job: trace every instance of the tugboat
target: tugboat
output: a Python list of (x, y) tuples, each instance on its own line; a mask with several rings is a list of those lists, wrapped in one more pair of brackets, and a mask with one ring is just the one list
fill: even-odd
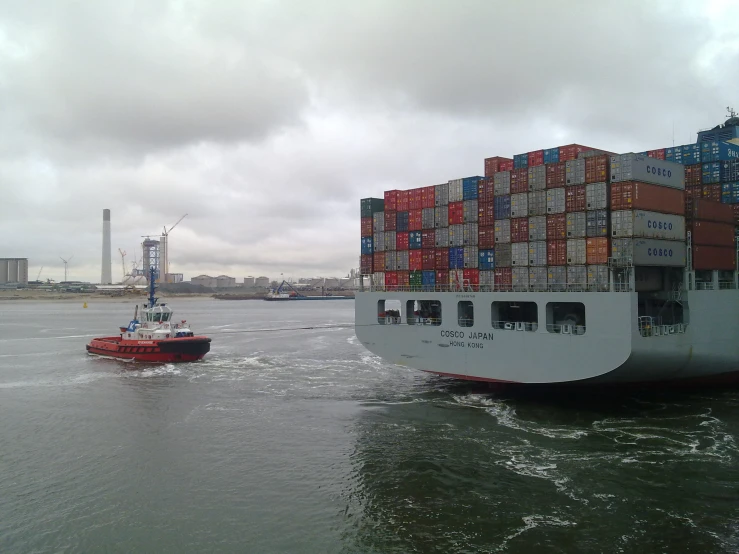
[(150, 273), (150, 285), (148, 303), (143, 305), (141, 312), (141, 321), (137, 319), (139, 305), (136, 306), (134, 316), (127, 327), (120, 327), (120, 336), (94, 338), (86, 347), (88, 354), (139, 362), (171, 363), (196, 361), (201, 359), (209, 352), (211, 339), (204, 336), (195, 336), (184, 319), (178, 323), (172, 320), (173, 312), (166, 304), (159, 304), (155, 295), (155, 274), (153, 266)]

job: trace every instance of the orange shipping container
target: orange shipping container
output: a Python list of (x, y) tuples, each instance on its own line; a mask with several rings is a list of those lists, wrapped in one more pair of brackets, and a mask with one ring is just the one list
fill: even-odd
[(599, 237), (595, 238), (588, 238), (586, 242), (586, 261), (588, 265), (596, 265), (607, 264), (610, 253), (610, 239), (607, 237)]
[(733, 247), (734, 243), (734, 224), (720, 223), (708, 221), (693, 221), (691, 227), (692, 243), (696, 245), (717, 246)]
[(367, 218), (361, 218), (361, 237), (369, 237), (373, 236), (373, 220), (372, 216)]
[(693, 268), (696, 270), (717, 270), (736, 271), (736, 253), (734, 247), (704, 246), (698, 245), (693, 248)]
[(585, 184), (593, 183), (606, 182), (609, 171), (609, 164), (610, 158), (606, 155), (597, 155), (585, 158)]
[(734, 215), (735, 207), (739, 205), (723, 204), (718, 202), (714, 202), (704, 198), (694, 198), (692, 203), (686, 203), (689, 207), (685, 217), (697, 220), (707, 221), (711, 221), (734, 224), (735, 220)]
[(637, 209), (677, 215), (685, 215), (684, 191), (676, 189), (634, 181), (611, 183), (611, 211)]

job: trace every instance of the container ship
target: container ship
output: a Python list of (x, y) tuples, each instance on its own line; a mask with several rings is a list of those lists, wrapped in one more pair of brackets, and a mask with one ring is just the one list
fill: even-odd
[(413, 189), (385, 191), (384, 197), (361, 199), (361, 287), (356, 296), (356, 335), (367, 349), (391, 363), (459, 379), (531, 385), (552, 384), (617, 384), (675, 381), (735, 381), (739, 374), (739, 303), (736, 232), (739, 221), (739, 120), (733, 112), (725, 123), (699, 133), (696, 143), (635, 153), (616, 153), (575, 144), (484, 160), (484, 174)]

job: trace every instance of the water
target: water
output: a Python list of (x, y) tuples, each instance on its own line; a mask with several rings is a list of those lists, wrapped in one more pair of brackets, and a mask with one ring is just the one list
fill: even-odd
[(353, 322), (353, 302), (281, 303), (180, 300), (175, 313), (214, 338), (211, 351), (201, 363), (144, 367), (88, 357), (83, 349), (90, 336), (112, 332), (131, 318), (130, 304), (92, 302), (86, 311), (77, 303), (3, 303), (0, 308), (0, 552), (303, 552), (330, 553), (447, 552), (731, 552), (739, 550), (739, 478), (737, 440), (738, 392), (645, 392), (616, 396), (574, 396), (564, 392), (530, 395), (503, 393), (391, 366), (363, 350), (351, 328), (257, 333), (244, 330)]

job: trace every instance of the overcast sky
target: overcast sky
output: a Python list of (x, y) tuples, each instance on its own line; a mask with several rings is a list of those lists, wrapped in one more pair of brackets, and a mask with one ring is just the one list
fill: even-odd
[(723, 122), (728, 104), (739, 109), (739, 1), (469, 1), (375, 0), (364, 2), (305, 0), (54, 1), (0, 0), (0, 257), (29, 257), (29, 278), (63, 279), (62, 257), (73, 256), (68, 278), (100, 281), (103, 208), (112, 209), (113, 281), (121, 280), (120, 248), (140, 258), (141, 235), (155, 234), (189, 214), (170, 236), (170, 269), (189, 278), (198, 274), (290, 276), (344, 275), (359, 263), (359, 199), (393, 188), (413, 188), (483, 173), (483, 157), (513, 154), (575, 142), (612, 151), (639, 151), (673, 144), (694, 143), (697, 130)]

